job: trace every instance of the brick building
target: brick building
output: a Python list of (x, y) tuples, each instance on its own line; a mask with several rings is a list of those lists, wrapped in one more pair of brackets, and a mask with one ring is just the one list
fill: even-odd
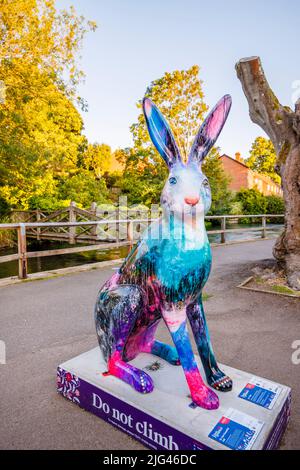
[(223, 153), (220, 158), (222, 162), (225, 173), (231, 178), (229, 185), (230, 190), (237, 192), (242, 188), (249, 189), (256, 187), (259, 191), (265, 195), (273, 195), (282, 196), (282, 188), (277, 184), (268, 176), (255, 172), (246, 166), (240, 154), (241, 153), (235, 153), (235, 159)]

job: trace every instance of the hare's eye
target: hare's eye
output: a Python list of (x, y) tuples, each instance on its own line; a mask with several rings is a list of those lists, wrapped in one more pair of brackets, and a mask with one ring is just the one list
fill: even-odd
[(174, 185), (178, 182), (177, 181), (176, 177), (171, 177), (169, 179), (169, 183), (172, 185)]
[(209, 188), (209, 184), (208, 180), (204, 180), (203, 183), (203, 185), (205, 188)]

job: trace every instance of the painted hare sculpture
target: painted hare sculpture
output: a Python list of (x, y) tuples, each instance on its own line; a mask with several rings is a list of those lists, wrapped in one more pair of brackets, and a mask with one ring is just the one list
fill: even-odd
[[(217, 394), (205, 385), (197, 366), (192, 349), (187, 328), (187, 319), (189, 320), (209, 386), (219, 391), (229, 391), (232, 387), (232, 380), (219, 369), (213, 350), (202, 304), (202, 290), (208, 278), (211, 267), (211, 253), (204, 222), (204, 216), (211, 206), (211, 193), (208, 181), (201, 169), (202, 161), (214, 144), (227, 118), (231, 105), (231, 96), (225, 95), (212, 110), (200, 128), (193, 144), (187, 163), (183, 162), (170, 128), (162, 115), (149, 98), (143, 98), (143, 109), (150, 137), (158, 151), (168, 166), (170, 173), (163, 190), (161, 200), (163, 211), (162, 217), (150, 225), (135, 248), (130, 253), (119, 270), (106, 282), (99, 292), (95, 309), (96, 329), (100, 348), (107, 363), (107, 373), (116, 376), (131, 385), (137, 392), (146, 393), (151, 392), (154, 386), (152, 379), (147, 373), (128, 363), (141, 352), (154, 354), (174, 365), (182, 365), (194, 404), (207, 409), (216, 409), (220, 405)], [(165, 344), (155, 339), (155, 333), (161, 318), (165, 321), (175, 346)]]

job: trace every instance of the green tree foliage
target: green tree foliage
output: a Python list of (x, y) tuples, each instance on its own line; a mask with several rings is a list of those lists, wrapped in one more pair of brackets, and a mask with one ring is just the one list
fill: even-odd
[(130, 204), (138, 204), (140, 203), (148, 206), (148, 207), (152, 204), (158, 204), (160, 200), (160, 196), (164, 185), (165, 178), (162, 179), (161, 175), (158, 174), (158, 172), (152, 173), (150, 168), (145, 168), (143, 172), (138, 173), (133, 171), (125, 172), (121, 182), (121, 187), (122, 193), (126, 195)]
[(267, 214), (267, 200), (265, 196), (259, 191), (255, 187), (250, 189), (242, 189), (236, 193), (236, 198), (235, 196), (236, 201), (241, 201), (243, 209), (243, 214)]
[(2, 0), (0, 18), (0, 78), (5, 86), (5, 100), (0, 105), (0, 196), (12, 207), (27, 208), (49, 198), (52, 204), (57, 197), (57, 189), (61, 181), (72, 177), (77, 171), (77, 164), (86, 145), (86, 140), (82, 133), (83, 124), (82, 119), (74, 104), (76, 97), (76, 86), (82, 74), (76, 63), (76, 56), (86, 31), (95, 27), (94, 23), (86, 23), (83, 17), (78, 17), (73, 8), (57, 12), (54, 0), (21, 0), (17, 2)]
[[(147, 89), (145, 95), (151, 99), (159, 108), (170, 124), (180, 150), (183, 159), (186, 160), (193, 140), (199, 127), (199, 123), (203, 121), (204, 115), (208, 108), (204, 101), (204, 95), (202, 89), (202, 82), (199, 78), (199, 67), (195, 65), (187, 70), (177, 70), (171, 73), (167, 72), (160, 78), (153, 81)], [(154, 149), (149, 137), (142, 111), (138, 117), (138, 122), (131, 126), (135, 149), (149, 150), (145, 154), (140, 156), (144, 159), (144, 163), (148, 164), (153, 162), (161, 164), (161, 159), (158, 154)], [(141, 109), (140, 101), (137, 106)]]
[[(284, 200), (283, 198), (275, 195), (268, 195), (270, 196), (266, 196), (267, 204), (267, 214), (283, 214), (285, 213), (285, 209)], [(270, 222), (275, 223), (283, 223), (283, 219), (282, 217), (280, 218), (272, 218), (271, 217)]]
[(54, 194), (48, 195), (40, 195), (42, 196), (35, 195), (31, 196), (28, 200), (28, 210), (34, 210), (38, 209), (42, 210), (46, 212), (51, 212), (55, 211), (64, 207), (68, 207), (70, 205), (71, 199), (62, 200), (59, 195), (57, 190)]
[(111, 147), (106, 144), (100, 144), (96, 143), (94, 144), (89, 144), (86, 149), (82, 157), (82, 166), (88, 170), (93, 172), (98, 180), (106, 173), (108, 172), (111, 164), (112, 158), (112, 154)]
[[(231, 205), (232, 207), (238, 203), (239, 207), (236, 212), (238, 214), (273, 214), (284, 214), (284, 202), (283, 198), (275, 195), (271, 195), (265, 196), (255, 188), (250, 189), (242, 189), (236, 193), (234, 200)], [(284, 219), (280, 218), (271, 218), (268, 222), (275, 223), (282, 223)], [(246, 218), (240, 221), (250, 223), (254, 221)]]
[(28, 66), (25, 71), (30, 74), (30, 79), (33, 89), (23, 82), (15, 83), (13, 77), (19, 64), (15, 60), (13, 64), (2, 65), (0, 69), (0, 76), (7, 83), (5, 104), (1, 105), (0, 116), (0, 194), (12, 207), (27, 208), (29, 199), (33, 196), (53, 196), (56, 191), (57, 178), (67, 178), (69, 174), (75, 171), (78, 155), (85, 139), (82, 133), (82, 119), (73, 104), (49, 77), (41, 72), (34, 66)]
[(0, 60), (13, 63), (17, 60), (21, 66), (15, 77), (18, 80), (27, 80), (27, 84), (31, 88), (30, 75), (27, 71), (27, 66), (31, 65), (46, 73), (57, 85), (63, 86), (73, 97), (76, 93), (76, 86), (84, 74), (77, 64), (77, 56), (82, 44), (83, 37), (88, 30), (96, 30), (96, 24), (92, 21), (86, 21), (84, 17), (77, 15), (73, 6), (68, 9), (57, 10), (55, 0), (1, 0), (0, 27)]
[[(199, 124), (203, 119), (207, 107), (203, 100), (202, 82), (198, 79), (199, 69), (196, 65), (187, 70), (177, 71), (166, 73), (160, 78), (153, 81), (147, 89), (145, 95), (152, 99), (162, 112), (170, 124), (183, 157), (186, 158), (192, 139), (195, 135)], [(168, 169), (150, 140), (142, 110), (141, 111), (136, 122), (131, 127), (134, 143), (133, 148), (125, 150), (125, 170), (121, 189), (127, 195), (130, 203), (141, 203), (145, 204), (158, 203), (163, 184), (168, 174)], [(141, 109), (141, 101), (136, 105)]]
[(108, 198), (108, 193), (104, 179), (95, 179), (93, 173), (86, 170), (81, 170), (77, 174), (63, 181), (62, 182), (58, 189), (59, 190), (59, 194), (62, 199), (69, 199), (78, 203), (82, 206), (86, 208), (90, 206), (92, 202), (97, 202), (98, 204), (107, 202)]
[(215, 215), (219, 215), (227, 213), (230, 211), (230, 204), (232, 197), (231, 193), (228, 188), (229, 182), (229, 178), (225, 174), (218, 150), (218, 149), (213, 148), (205, 159), (203, 164), (202, 169), (204, 173), (207, 177), (209, 181), (211, 187), (212, 197), (212, 203), (210, 211), (210, 214)]
[(230, 202), (229, 210), (229, 214), (232, 215), (239, 215), (243, 214), (243, 205), (241, 201), (238, 201), (234, 199)]
[(284, 214), (285, 209), (284, 202), (283, 198), (275, 195), (268, 195), (270, 196), (266, 196), (267, 202), (267, 213), (270, 214)]
[(250, 157), (246, 161), (247, 166), (256, 172), (264, 174), (270, 177), (275, 183), (280, 184), (281, 180), (280, 176), (276, 173), (275, 169), (276, 163), (276, 155), (274, 147), (272, 143), (269, 139), (262, 137), (257, 137), (253, 143), (250, 152)]
[(0, 221), (2, 217), (7, 215), (9, 211), (9, 205), (6, 200), (2, 197), (0, 195)]
[[(204, 101), (204, 95), (202, 89), (202, 83), (199, 77), (199, 67), (193, 65), (190, 69), (166, 73), (160, 78), (153, 81), (147, 89), (145, 95), (152, 99), (162, 112), (170, 124), (183, 158), (186, 161), (193, 141), (208, 108)], [(163, 186), (168, 173), (168, 169), (150, 140), (143, 113), (141, 112), (136, 123), (131, 126), (134, 144), (132, 148), (124, 150), (123, 159), (125, 166), (124, 176), (121, 185), (122, 192), (126, 194), (130, 203), (142, 203), (148, 205), (152, 203), (158, 203)], [(204, 167), (213, 190), (213, 198), (212, 213), (221, 213), (223, 204), (225, 209), (229, 197), (228, 186), (228, 181), (222, 168), (217, 151), (213, 150), (204, 165)], [(140, 101), (137, 106), (141, 108)]]

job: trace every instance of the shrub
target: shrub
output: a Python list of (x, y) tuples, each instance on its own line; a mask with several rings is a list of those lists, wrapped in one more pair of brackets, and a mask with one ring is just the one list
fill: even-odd
[(64, 200), (74, 201), (83, 207), (88, 208), (92, 202), (105, 203), (109, 201), (108, 193), (105, 181), (103, 178), (96, 180), (91, 172), (84, 170), (66, 179), (59, 185), (58, 190), (61, 197)]
[[(6, 248), (11, 247), (15, 244), (16, 240), (16, 234), (15, 230), (0, 230), (0, 249), (2, 248)], [(8, 215), (2, 216), (4, 215), (0, 216), (0, 223), (10, 223), (11, 221), (9, 216)]]
[[(267, 213), (270, 214), (284, 214), (285, 210), (284, 202), (283, 198), (275, 195), (268, 195), (270, 196), (266, 196), (267, 204)], [(269, 222), (278, 223), (283, 223), (283, 219), (284, 218), (281, 217), (277, 218), (271, 218), (267, 221)]]
[[(235, 199), (235, 204), (237, 203), (242, 204), (242, 213), (246, 215), (249, 214), (284, 214), (284, 202), (282, 198), (278, 196), (274, 195), (265, 196), (261, 193), (255, 188), (251, 189), (242, 189), (236, 194)], [(271, 218), (267, 222), (282, 223), (282, 218)], [(254, 222), (254, 219), (244, 218), (246, 219), (240, 219), (241, 223), (245, 223)]]
[(70, 205), (70, 200), (61, 200), (57, 198), (54, 196), (33, 196), (28, 200), (30, 210), (34, 210), (38, 209), (42, 210), (46, 212), (50, 212), (61, 209)]
[(266, 196), (267, 204), (267, 213), (270, 214), (283, 214), (285, 210), (284, 201), (282, 197), (277, 196), (273, 195), (268, 195), (270, 196)]
[(229, 214), (232, 215), (239, 215), (243, 214), (243, 205), (241, 201), (232, 201), (229, 206)]
[(267, 200), (265, 196), (256, 189), (252, 188), (253, 189), (241, 189), (236, 195), (236, 201), (242, 202), (243, 214), (267, 214)]
[(202, 167), (203, 173), (207, 176), (211, 188), (212, 200), (211, 209), (210, 207), (209, 215), (217, 215), (228, 214), (232, 197), (232, 193), (229, 189), (229, 184), (230, 178), (225, 174), (221, 160), (218, 152), (216, 148), (213, 148), (205, 159)]
[(0, 196), (0, 217), (5, 216), (10, 212), (10, 207), (8, 203), (4, 198)]

